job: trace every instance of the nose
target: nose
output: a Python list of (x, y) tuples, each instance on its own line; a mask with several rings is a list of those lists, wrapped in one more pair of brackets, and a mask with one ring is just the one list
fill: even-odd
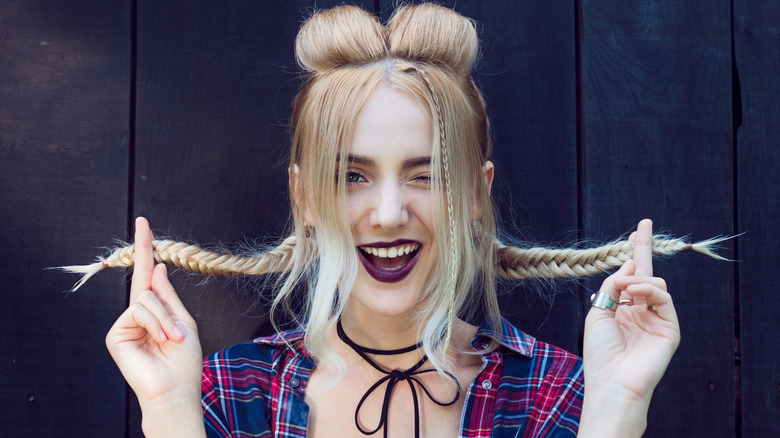
[(408, 221), (407, 203), (403, 188), (397, 182), (386, 182), (381, 184), (375, 200), (375, 204), (371, 216), (371, 225), (375, 227), (379, 227), (385, 230), (391, 230), (405, 225)]

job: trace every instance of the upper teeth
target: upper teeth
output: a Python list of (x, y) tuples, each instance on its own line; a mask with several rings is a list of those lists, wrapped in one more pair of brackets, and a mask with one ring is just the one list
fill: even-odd
[(386, 258), (393, 258), (407, 254), (418, 249), (420, 245), (416, 243), (401, 245), (393, 247), (388, 248), (360, 247), (361, 250), (368, 254), (371, 254), (375, 256)]

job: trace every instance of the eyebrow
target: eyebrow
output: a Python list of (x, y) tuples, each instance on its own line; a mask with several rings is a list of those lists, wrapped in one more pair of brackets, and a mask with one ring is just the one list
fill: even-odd
[[(420, 157), (411, 158), (403, 161), (401, 166), (403, 170), (425, 165), (430, 165), (431, 161), (431, 156), (422, 156)], [(352, 163), (367, 166), (373, 166), (377, 163), (371, 158), (366, 156), (360, 155), (349, 154), (348, 159), (349, 163)], [(337, 161), (340, 161), (340, 156), (336, 156)]]

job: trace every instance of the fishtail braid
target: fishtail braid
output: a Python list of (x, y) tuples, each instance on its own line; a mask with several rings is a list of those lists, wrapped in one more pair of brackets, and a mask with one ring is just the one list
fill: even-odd
[[(594, 275), (618, 267), (632, 257), (634, 245), (632, 241), (625, 240), (613, 242), (596, 248), (579, 249), (567, 248), (563, 249), (535, 248), (523, 249), (504, 245), (495, 241), (496, 259), (496, 275), (503, 278), (514, 279), (541, 278), (573, 278)], [(712, 251), (716, 245), (729, 237), (717, 238), (691, 244), (679, 239), (670, 238), (663, 235), (653, 235), (653, 254), (657, 256), (668, 256), (686, 250), (693, 250), (721, 260), (727, 260)]]
[[(617, 267), (633, 256), (633, 241), (621, 240), (594, 248), (578, 249), (571, 248), (557, 249), (537, 247), (525, 249), (504, 245), (496, 240), (494, 244), (496, 259), (495, 269), (498, 277), (511, 279), (548, 278), (574, 278), (598, 274)], [(152, 245), (156, 262), (168, 264), (194, 273), (211, 276), (252, 276), (288, 272), (292, 267), (292, 254), (297, 241), (296, 236), (291, 235), (277, 246), (257, 256), (244, 256), (219, 253), (203, 249), (196, 245), (170, 240), (153, 240)], [(107, 257), (98, 257), (97, 262), (87, 265), (63, 266), (55, 269), (83, 275), (71, 290), (77, 290), (94, 275), (106, 268), (131, 268), (134, 264), (134, 244), (128, 244), (113, 250)], [(714, 252), (719, 243), (732, 237), (719, 237), (691, 244), (682, 239), (670, 238), (664, 235), (653, 235), (653, 254), (657, 256), (669, 256), (687, 250), (692, 250), (720, 260), (727, 260)]]
[[(157, 263), (165, 263), (200, 275), (230, 277), (262, 275), (273, 273), (287, 272), (292, 269), (293, 257), (293, 252), (297, 239), (295, 235), (290, 235), (281, 244), (257, 256), (246, 256), (227, 254), (222, 254), (204, 249), (196, 245), (170, 240), (153, 240), (152, 245), (154, 258)], [(88, 265), (65, 266), (58, 268), (67, 272), (83, 274), (82, 278), (75, 284), (72, 290), (75, 291), (94, 275), (106, 268), (128, 268), (134, 266), (135, 244), (128, 244), (114, 250), (105, 258), (99, 257), (97, 262)]]

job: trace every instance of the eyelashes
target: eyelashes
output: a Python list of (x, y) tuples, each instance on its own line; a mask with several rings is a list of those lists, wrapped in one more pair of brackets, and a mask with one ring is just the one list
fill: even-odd
[[(349, 187), (369, 182), (369, 180), (366, 176), (359, 172), (354, 170), (348, 170), (345, 174), (345, 184)], [(407, 183), (418, 185), (430, 186), (432, 179), (431, 174), (426, 173), (413, 176), (407, 180)], [(335, 178), (337, 183), (338, 183), (340, 175), (336, 172)]]
[(354, 171), (347, 171), (346, 174), (346, 182), (348, 185), (352, 185), (367, 181), (367, 180), (363, 175), (358, 172)]
[[(356, 171), (347, 171), (345, 174), (345, 183), (349, 186), (369, 181), (367, 179), (367, 178), (360, 173)], [(338, 185), (340, 175), (336, 172), (335, 179)]]

